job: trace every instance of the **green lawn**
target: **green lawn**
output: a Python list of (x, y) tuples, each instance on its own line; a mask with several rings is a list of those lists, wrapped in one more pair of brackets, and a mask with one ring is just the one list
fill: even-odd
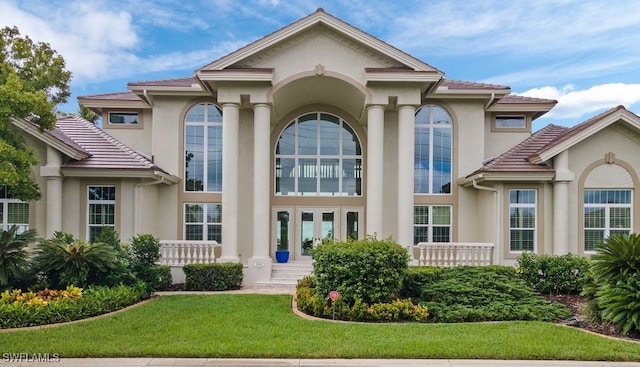
[(351, 324), (306, 320), (293, 315), (290, 306), (290, 296), (246, 295), (192, 295), (164, 296), (131, 310), (91, 321), (32, 331), (0, 332), (0, 345), (5, 353), (59, 353), (61, 357), (224, 357), (251, 358), (257, 357), (292, 358), (440, 358), (463, 359), (551, 359), (640, 361), (640, 344), (610, 339), (553, 324), (540, 322), (513, 322), (446, 324)]

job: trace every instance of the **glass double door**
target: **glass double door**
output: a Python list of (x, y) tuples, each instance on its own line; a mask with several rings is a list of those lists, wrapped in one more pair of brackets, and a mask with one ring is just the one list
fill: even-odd
[(322, 207), (284, 207), (273, 209), (275, 221), (274, 238), (274, 248), (283, 249), (289, 249), (291, 260), (306, 261), (311, 261), (311, 249), (328, 240), (336, 240), (357, 239), (362, 237), (362, 208)]

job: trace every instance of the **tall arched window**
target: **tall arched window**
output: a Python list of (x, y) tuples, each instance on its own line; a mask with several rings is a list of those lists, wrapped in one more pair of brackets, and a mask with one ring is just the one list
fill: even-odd
[(184, 138), (185, 156), (184, 166), (185, 176), (185, 191), (222, 192), (222, 112), (219, 107), (211, 103), (201, 103), (192, 107), (185, 116), (185, 134)]
[(327, 113), (316, 112), (297, 117), (282, 132), (277, 143), (275, 155), (275, 195), (291, 196), (295, 195), (312, 196), (360, 196), (362, 184), (362, 153), (360, 143), (355, 133), (349, 125), (338, 117)]
[(425, 105), (416, 111), (415, 122), (415, 142), (414, 165), (414, 192), (418, 194), (450, 194), (452, 177), (452, 118), (444, 108), (434, 105)]

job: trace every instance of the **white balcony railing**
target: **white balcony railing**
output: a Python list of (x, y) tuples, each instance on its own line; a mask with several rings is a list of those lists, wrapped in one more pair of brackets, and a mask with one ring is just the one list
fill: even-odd
[(161, 265), (178, 266), (183, 266), (187, 264), (200, 263), (216, 263), (216, 248), (222, 246), (215, 241), (198, 241), (176, 240), (162, 240), (160, 243), (160, 258), (158, 263)]
[(494, 244), (488, 243), (426, 243), (422, 242), (413, 247), (419, 250), (419, 265), (424, 266), (429, 266), (448, 267), (460, 265), (487, 266), (493, 264), (493, 254)]

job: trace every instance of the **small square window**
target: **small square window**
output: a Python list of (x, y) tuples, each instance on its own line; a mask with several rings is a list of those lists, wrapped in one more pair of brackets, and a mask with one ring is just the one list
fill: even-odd
[(137, 125), (139, 120), (138, 112), (109, 112), (109, 123), (112, 124), (135, 125)]
[(496, 116), (495, 124), (496, 128), (526, 128), (526, 121), (525, 116)]

